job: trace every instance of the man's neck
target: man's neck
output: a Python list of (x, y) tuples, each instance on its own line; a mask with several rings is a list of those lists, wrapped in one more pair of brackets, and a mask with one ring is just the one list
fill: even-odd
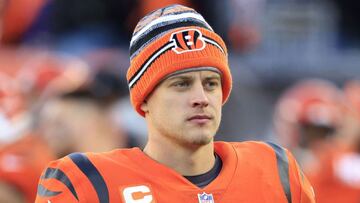
[(164, 138), (165, 139), (149, 139), (149, 140), (144, 149), (144, 153), (153, 159), (173, 169), (182, 175), (187, 176), (192, 176), (202, 174), (208, 172), (213, 167), (215, 162), (214, 150), (213, 141), (205, 145), (197, 146), (190, 146), (182, 144), (175, 143), (168, 139)]

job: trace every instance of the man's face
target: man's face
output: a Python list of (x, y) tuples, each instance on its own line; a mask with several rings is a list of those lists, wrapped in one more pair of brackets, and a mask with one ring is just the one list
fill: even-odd
[(146, 113), (146, 118), (150, 133), (155, 134), (152, 136), (165, 136), (180, 144), (191, 145), (203, 145), (211, 142), (220, 124), (222, 105), (222, 96), (221, 79), (219, 74), (215, 72), (206, 70), (195, 71), (173, 75), (162, 82), (156, 87), (152, 93), (141, 106), (142, 110)]

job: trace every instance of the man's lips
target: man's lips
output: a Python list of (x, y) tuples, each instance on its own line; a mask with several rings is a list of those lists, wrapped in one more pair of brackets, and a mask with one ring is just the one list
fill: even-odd
[(207, 115), (193, 115), (195, 116), (191, 116), (188, 120), (189, 121), (195, 122), (201, 124), (205, 123), (212, 119), (212, 117)]

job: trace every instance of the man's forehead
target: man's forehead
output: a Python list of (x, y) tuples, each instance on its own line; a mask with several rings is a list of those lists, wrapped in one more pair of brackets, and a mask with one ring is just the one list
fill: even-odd
[(201, 74), (201, 76), (210, 77), (221, 77), (220, 71), (216, 68), (212, 67), (198, 67), (196, 68), (191, 68), (178, 71), (174, 72), (175, 73), (170, 74), (164, 78), (164, 80), (177, 77), (184, 77), (193, 75), (197, 73)]

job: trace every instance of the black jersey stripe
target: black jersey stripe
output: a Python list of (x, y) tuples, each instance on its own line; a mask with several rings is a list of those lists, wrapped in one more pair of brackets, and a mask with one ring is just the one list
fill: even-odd
[(289, 164), (287, 155), (285, 149), (281, 147), (280, 146), (270, 142), (265, 142), (270, 146), (271, 146), (274, 151), (275, 151), (276, 155), (277, 164), (279, 177), (280, 177), (281, 183), (287, 199), (288, 201), (288, 203), (290, 203), (292, 202), (289, 177)]
[(70, 158), (87, 177), (90, 181), (96, 192), (100, 203), (109, 203), (109, 192), (106, 184), (101, 174), (100, 173), (90, 160), (86, 156), (86, 155), (79, 153), (74, 153), (69, 155)]
[[(78, 201), (78, 197), (74, 187), (67, 175), (61, 170), (56, 168), (49, 168), (51, 167), (47, 168), (45, 172), (40, 178), (43, 179), (55, 179), (63, 183), (69, 190)], [(38, 194), (41, 196), (54, 196), (61, 193), (62, 192), (57, 191), (53, 191), (49, 190), (42, 185), (39, 185), (38, 188)]]
[(53, 191), (48, 189), (43, 186), (44, 185), (39, 184), (37, 190), (37, 195), (45, 197), (50, 197), (55, 196), (62, 193), (61, 191)]

